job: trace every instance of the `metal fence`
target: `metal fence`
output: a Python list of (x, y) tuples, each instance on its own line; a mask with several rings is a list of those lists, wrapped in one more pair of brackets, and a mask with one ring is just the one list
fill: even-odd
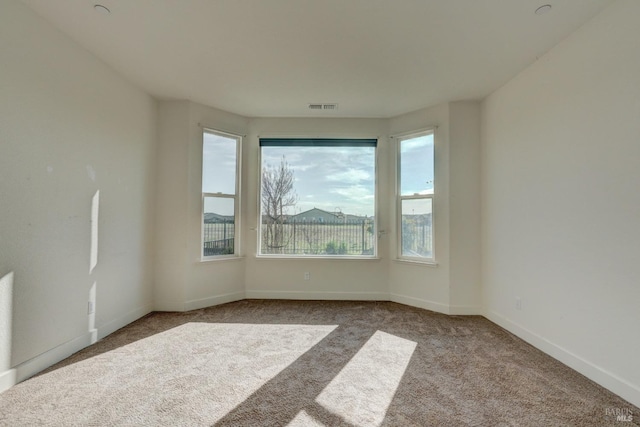
[(281, 224), (271, 224), (265, 221), (261, 228), (261, 254), (318, 255), (372, 255), (374, 251), (375, 237), (374, 223), (373, 219), (322, 221), (301, 219), (288, 221)]
[[(261, 254), (306, 255), (373, 255), (376, 236), (373, 219), (366, 219), (330, 221), (292, 220), (279, 224), (270, 224), (264, 220), (261, 229)], [(404, 255), (423, 256), (432, 256), (432, 232), (431, 221), (413, 221), (403, 218), (402, 225), (402, 250)], [(208, 256), (234, 254), (234, 243), (235, 223), (231, 220), (204, 224), (203, 255)], [(273, 227), (280, 227), (276, 238)]]
[(233, 220), (210, 223), (204, 223), (203, 238), (203, 256), (210, 256), (232, 254), (234, 253), (234, 246), (235, 224)]
[(421, 257), (432, 257), (433, 251), (432, 226), (431, 221), (417, 220), (403, 216), (402, 221), (402, 255), (406, 256)]

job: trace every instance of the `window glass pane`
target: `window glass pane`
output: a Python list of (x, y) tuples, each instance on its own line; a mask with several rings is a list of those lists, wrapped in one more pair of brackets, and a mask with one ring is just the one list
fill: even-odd
[(204, 203), (203, 228), (203, 256), (210, 256), (234, 254), (235, 221), (234, 210), (234, 199), (221, 197), (205, 197)]
[(433, 134), (428, 134), (409, 139), (401, 140), (400, 145), (400, 189), (401, 195), (428, 194), (433, 194), (434, 182), (434, 143)]
[(202, 191), (206, 193), (212, 193), (235, 194), (236, 188), (236, 165), (237, 141), (235, 138), (227, 137), (211, 133), (204, 132), (203, 141), (203, 172)]
[(374, 213), (375, 207), (375, 146), (263, 146), (262, 150), (261, 237), (260, 254), (273, 254), (327, 256), (373, 256), (375, 247)]
[(402, 200), (401, 205), (402, 256), (433, 258), (432, 237), (432, 198), (425, 198), (423, 199), (414, 199)]

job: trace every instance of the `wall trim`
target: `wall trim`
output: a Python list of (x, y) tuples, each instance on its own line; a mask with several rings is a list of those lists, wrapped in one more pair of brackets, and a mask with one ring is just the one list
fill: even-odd
[(5, 391), (12, 387), (16, 384), (16, 380), (17, 374), (16, 369), (10, 369), (0, 373), (0, 393)]
[(98, 327), (97, 339), (102, 339), (121, 328), (150, 313), (153, 311), (153, 305), (150, 303), (133, 310), (115, 319), (110, 321), (103, 325)]
[(393, 302), (399, 303), (440, 313), (446, 314), (450, 314), (451, 309), (449, 305), (433, 301), (397, 294), (390, 294), (391, 300)]
[(164, 312), (181, 312), (185, 311), (185, 303), (181, 301), (154, 301), (153, 307), (153, 311)]
[(244, 291), (238, 292), (214, 296), (198, 299), (186, 301), (184, 304), (184, 310), (187, 311), (199, 309), (222, 304), (231, 302), (238, 301), (245, 299), (245, 293)]
[(494, 311), (486, 310), (484, 317), (522, 339), (547, 354), (578, 372), (584, 375), (598, 384), (616, 394), (636, 406), (640, 407), (640, 387), (629, 382), (558, 345), (502, 315)]
[(92, 332), (88, 332), (82, 335), (53, 348), (18, 365), (14, 368), (16, 372), (14, 385), (23, 381), (31, 377), (88, 346), (91, 345), (93, 334)]
[(81, 350), (121, 328), (129, 324), (152, 311), (152, 304), (147, 304), (124, 315), (114, 320), (109, 322), (96, 330), (95, 329), (46, 351), (22, 363), (11, 369), (0, 374), (0, 392), (4, 391), (9, 388), (31, 377), (64, 359)]
[(448, 314), (453, 315), (483, 315), (483, 310), (481, 306), (456, 305), (450, 305)]
[(323, 291), (316, 292), (310, 291), (274, 291), (252, 290), (246, 290), (246, 299), (280, 299), (303, 300), (334, 300), (357, 301), (389, 301), (389, 294), (385, 292), (345, 292)]

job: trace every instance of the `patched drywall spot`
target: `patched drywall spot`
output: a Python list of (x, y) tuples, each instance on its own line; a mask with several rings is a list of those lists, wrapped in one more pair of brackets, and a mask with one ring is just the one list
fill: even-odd
[(94, 169), (91, 165), (87, 165), (86, 168), (88, 176), (94, 183), (96, 179), (96, 173)]
[(52, 166), (47, 166), (46, 170), (48, 173), (52, 173), (54, 169), (53, 168)]

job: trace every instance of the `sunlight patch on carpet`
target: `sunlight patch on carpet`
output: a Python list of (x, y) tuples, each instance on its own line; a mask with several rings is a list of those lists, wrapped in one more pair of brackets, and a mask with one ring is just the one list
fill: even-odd
[(286, 427), (326, 427), (324, 424), (316, 420), (305, 411), (301, 410), (291, 422)]
[(315, 400), (326, 409), (350, 423), (356, 425), (379, 425), (383, 422), (386, 413), (416, 347), (416, 342), (404, 339), (378, 330), (320, 394)]
[[(188, 323), (29, 380), (15, 387), (15, 395), (33, 396), (33, 399), (18, 399), (13, 403), (30, 407), (60, 407), (72, 409), (67, 411), (52, 411), (56, 419), (47, 420), (52, 425), (80, 425), (98, 423), (106, 419), (114, 425), (180, 425), (182, 421), (189, 420), (198, 425), (211, 425), (220, 419), (333, 331), (337, 325), (228, 324), (208, 323)], [(34, 392), (44, 388), (52, 391), (46, 394)]]

